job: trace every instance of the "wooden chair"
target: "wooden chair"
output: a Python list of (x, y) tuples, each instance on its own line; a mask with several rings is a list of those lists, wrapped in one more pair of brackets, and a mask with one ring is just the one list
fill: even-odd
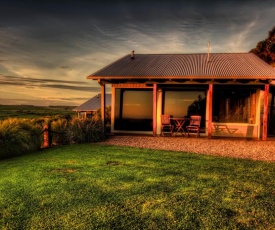
[(173, 134), (174, 126), (171, 122), (170, 117), (170, 115), (161, 115), (161, 136), (164, 136), (164, 133), (168, 133), (172, 136)]
[(190, 116), (190, 124), (187, 126), (186, 127), (187, 133), (188, 131), (188, 136), (190, 136), (190, 132), (194, 132), (196, 135), (196, 137), (199, 137), (200, 135), (200, 128), (201, 120), (201, 116)]

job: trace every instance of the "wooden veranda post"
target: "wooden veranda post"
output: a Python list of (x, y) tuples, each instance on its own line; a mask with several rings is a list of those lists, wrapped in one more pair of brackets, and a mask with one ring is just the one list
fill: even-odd
[(208, 111), (208, 138), (211, 138), (212, 134), (212, 109), (213, 93), (213, 84), (209, 84), (208, 95), (208, 104), (209, 102)]
[(268, 105), (269, 89), (269, 84), (265, 84), (264, 99), (264, 105), (263, 122), (263, 127), (262, 140), (267, 140), (268, 126)]
[(271, 131), (272, 133), (271, 119), (273, 115), (274, 105), (274, 98), (275, 94), (274, 96), (274, 91), (272, 91), (272, 95), (271, 100), (270, 107), (268, 120), (269, 120), (268, 132)]
[(157, 120), (157, 84), (153, 84), (153, 136), (156, 136), (156, 132)]
[(102, 130), (104, 136), (105, 134), (105, 116), (106, 118), (105, 113), (105, 84), (101, 85), (101, 113), (102, 125), (103, 129)]

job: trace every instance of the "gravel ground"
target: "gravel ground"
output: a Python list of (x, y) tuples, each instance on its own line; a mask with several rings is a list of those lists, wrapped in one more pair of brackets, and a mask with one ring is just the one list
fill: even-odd
[(248, 140), (230, 139), (210, 139), (202, 137), (198, 138), (192, 137), (164, 137), (142, 136), (110, 136), (103, 142), (100, 144), (127, 146), (142, 148), (165, 150), (178, 151), (202, 154), (221, 156), (250, 159), (262, 161), (275, 162), (275, 141)]

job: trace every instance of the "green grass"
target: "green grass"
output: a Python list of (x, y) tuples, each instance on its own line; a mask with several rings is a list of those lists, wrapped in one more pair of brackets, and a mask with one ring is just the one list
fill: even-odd
[(262, 162), (198, 155), (186, 153), (97, 145), (99, 144), (80, 144), (49, 149), (21, 157), (0, 161), (0, 229), (275, 229), (275, 163)]
[(0, 120), (2, 119), (15, 118), (38, 118), (48, 116), (68, 116), (68, 115), (72, 116), (76, 116), (76, 112), (72, 111), (73, 107), (70, 106), (50, 107), (26, 105), (0, 105)]

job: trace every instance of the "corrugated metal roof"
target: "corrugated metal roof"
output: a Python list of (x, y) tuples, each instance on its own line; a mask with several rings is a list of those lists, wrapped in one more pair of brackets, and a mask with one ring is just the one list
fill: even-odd
[[(95, 111), (101, 108), (101, 94), (98, 94), (98, 95), (90, 99), (84, 103), (77, 107), (72, 110), (74, 111)], [(106, 106), (111, 106), (111, 94), (106, 94), (105, 103), (106, 101)]]
[(87, 77), (90, 79), (102, 79), (106, 78), (110, 79), (129, 78), (164, 78), (168, 77), (177, 78), (202, 78), (200, 79), (209, 78), (224, 78), (259, 79), (263, 78), (270, 79), (275, 79), (275, 70), (269, 65), (252, 53), (214, 53), (210, 54), (210, 61), (208, 61), (208, 53), (202, 54), (135, 54), (135, 58), (131, 59), (131, 55), (127, 55)]

